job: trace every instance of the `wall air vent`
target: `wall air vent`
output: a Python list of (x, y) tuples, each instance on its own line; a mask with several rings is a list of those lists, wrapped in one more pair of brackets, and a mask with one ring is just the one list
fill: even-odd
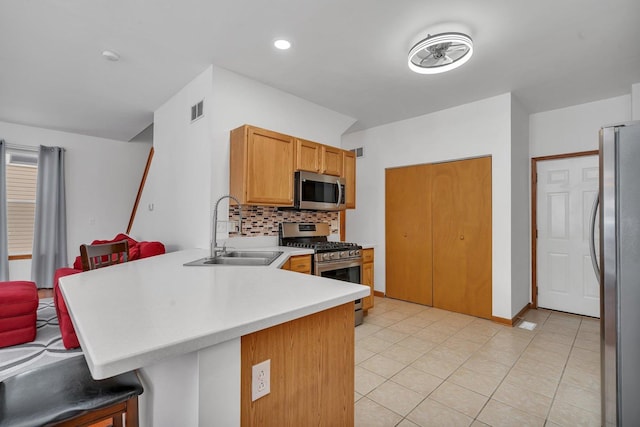
[(191, 122), (192, 122), (198, 119), (203, 116), (203, 101), (201, 101), (191, 107)]
[(356, 154), (356, 158), (359, 158), (364, 156), (364, 152), (363, 147), (359, 147), (351, 150), (349, 150), (353, 152)]

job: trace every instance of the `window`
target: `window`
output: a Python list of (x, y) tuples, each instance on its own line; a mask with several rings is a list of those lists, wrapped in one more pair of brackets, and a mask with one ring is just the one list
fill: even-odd
[(7, 166), (6, 171), (8, 243), (8, 251), (10, 259), (31, 257), (33, 242), (36, 198), (37, 166), (37, 153), (7, 149)]

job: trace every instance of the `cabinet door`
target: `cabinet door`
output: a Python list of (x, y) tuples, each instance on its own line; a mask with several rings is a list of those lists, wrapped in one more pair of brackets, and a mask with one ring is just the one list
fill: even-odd
[(322, 152), (321, 145), (317, 143), (310, 141), (300, 139), (296, 139), (296, 170), (310, 171), (316, 173), (320, 172), (320, 167)]
[(368, 285), (370, 288), (370, 295), (363, 298), (363, 310), (368, 310), (374, 306), (374, 273), (373, 275), (374, 268), (374, 264), (371, 262), (367, 263), (363, 263), (362, 268), (362, 277), (361, 281), (363, 285)]
[(342, 170), (343, 159), (342, 154), (342, 150), (338, 148), (322, 145), (322, 152), (321, 173), (330, 175), (341, 176), (343, 175)]
[(252, 127), (248, 131), (247, 152), (247, 166), (246, 177), (247, 181), (246, 194), (247, 203), (289, 206), (293, 204), (293, 176), (295, 159), (294, 158), (294, 141), (292, 137), (274, 132)]
[(356, 209), (356, 157), (354, 152), (344, 150), (346, 151), (342, 151), (343, 161), (343, 176), (345, 179), (345, 201), (347, 209)]
[(491, 157), (463, 160), (433, 165), (432, 189), (433, 211), (433, 306), (444, 309), (490, 319), (492, 312), (492, 270)]
[(311, 255), (300, 255), (296, 256), (292, 256), (288, 261), (289, 265), (288, 270), (306, 274), (311, 274)]
[(432, 305), (431, 192), (431, 172), (430, 165), (419, 165), (386, 170), (385, 204), (386, 254), (386, 294), (390, 297), (427, 305)]

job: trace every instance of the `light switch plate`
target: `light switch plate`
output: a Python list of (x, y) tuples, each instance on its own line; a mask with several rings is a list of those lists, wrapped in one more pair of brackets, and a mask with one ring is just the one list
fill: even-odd
[(270, 393), (270, 359), (264, 361), (252, 366), (252, 402)]

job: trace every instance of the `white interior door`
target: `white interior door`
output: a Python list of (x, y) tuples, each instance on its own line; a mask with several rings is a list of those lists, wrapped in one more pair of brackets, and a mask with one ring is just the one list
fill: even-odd
[[(538, 303), (539, 307), (596, 317), (600, 317), (599, 294), (599, 285), (592, 266), (589, 247), (591, 210), (598, 190), (598, 156), (593, 155), (542, 161), (537, 162), (537, 225), (538, 229), (537, 250), (537, 269)], [(600, 235), (596, 227), (596, 236)]]

